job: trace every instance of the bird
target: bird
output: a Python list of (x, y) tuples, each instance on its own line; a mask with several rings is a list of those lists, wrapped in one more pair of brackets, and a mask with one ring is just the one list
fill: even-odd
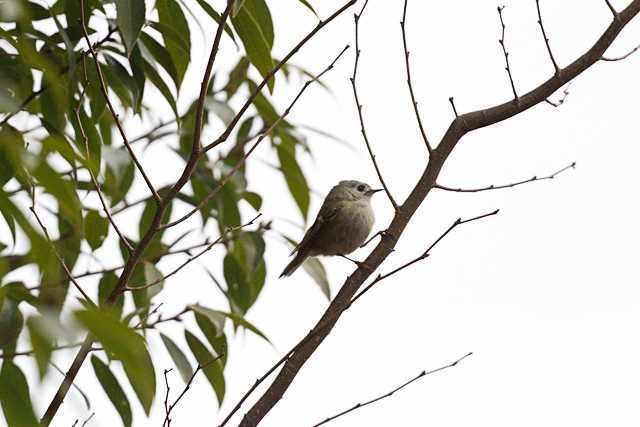
[(371, 196), (383, 189), (373, 189), (366, 183), (354, 180), (343, 180), (332, 188), (325, 199), (313, 224), (307, 231), (302, 240), (294, 249), (290, 255), (296, 254), (292, 261), (284, 269), (280, 277), (290, 276), (308, 257), (321, 256), (340, 256), (345, 257), (363, 244), (370, 233), (374, 223), (374, 214), (371, 204)]

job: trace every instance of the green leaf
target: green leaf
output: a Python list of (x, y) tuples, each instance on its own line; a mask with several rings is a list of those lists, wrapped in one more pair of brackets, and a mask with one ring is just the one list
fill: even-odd
[(324, 267), (319, 259), (315, 257), (311, 257), (306, 259), (302, 265), (303, 269), (307, 272), (320, 288), (323, 293), (327, 298), (329, 300), (331, 300), (331, 291), (329, 283), (327, 278), (326, 271)]
[[(98, 287), (98, 302), (101, 307), (105, 307), (107, 300), (117, 285), (118, 277), (115, 273), (111, 272), (106, 272), (102, 277), (99, 282)], [(114, 305), (109, 307), (115, 312), (118, 319), (121, 315), (124, 302), (124, 298), (119, 297)]]
[(27, 321), (27, 327), (29, 331), (32, 346), (40, 378), (41, 381), (47, 372), (49, 361), (51, 357), (53, 345), (51, 336), (47, 333), (45, 321), (47, 321), (42, 317), (30, 317)]
[(294, 199), (305, 221), (307, 218), (310, 200), (310, 191), (305, 177), (295, 157), (295, 149), (293, 144), (283, 143), (277, 145), (277, 153), (281, 169), (290, 192)]
[(167, 336), (161, 333), (160, 332), (160, 336), (170, 356), (177, 368), (184, 382), (188, 383), (191, 378), (193, 374), (193, 370), (186, 356), (173, 340), (172, 340)]
[(0, 22), (13, 23), (17, 21), (27, 21), (25, 20), (35, 21), (49, 18), (50, 16), (49, 12), (42, 6), (36, 3), (23, 0), (13, 0), (15, 1), (3, 2), (0, 3)]
[(244, 200), (245, 200), (257, 211), (261, 210), (262, 203), (262, 199), (260, 195), (254, 192), (244, 192), (242, 196)]
[(116, 6), (117, 18), (117, 23), (125, 45), (127, 50), (130, 54), (137, 40), (139, 34), (145, 22), (145, 17), (146, 11), (145, 6), (145, 2), (140, 0), (114, 0)]
[(143, 338), (121, 321), (113, 312), (95, 309), (89, 309), (74, 313), (77, 318), (103, 346), (108, 352), (112, 353), (115, 358), (121, 361), (126, 374), (147, 415), (148, 415), (155, 395), (156, 387), (155, 371), (149, 354)]
[(141, 45), (140, 46), (144, 54), (145, 49), (154, 60), (167, 72), (174, 82), (176, 88), (178, 88), (180, 80), (178, 77), (177, 69), (170, 54), (166, 48), (145, 32), (142, 32), (140, 36)]
[[(198, 3), (203, 10), (219, 25), (221, 21), (221, 15), (217, 12), (208, 4), (206, 0), (197, 0)], [(238, 46), (233, 32), (230, 26), (225, 22), (224, 30), (227, 34), (232, 40), (236, 46)]]
[(225, 382), (222, 369), (222, 364), (220, 360), (216, 360), (217, 356), (212, 355), (201, 341), (197, 337), (187, 330), (185, 330), (185, 337), (189, 347), (215, 392), (219, 406), (222, 402), (225, 394)]
[(102, 360), (93, 354), (91, 360), (94, 372), (102, 387), (120, 416), (124, 426), (129, 427), (132, 425), (132, 413), (128, 399), (124, 391), (120, 385), (117, 379), (106, 364)]
[(144, 70), (147, 77), (154, 86), (158, 89), (161, 94), (169, 104), (172, 110), (177, 121), (179, 122), (180, 117), (177, 108), (176, 101), (171, 91), (159, 74), (157, 72), (152, 64), (145, 60), (144, 63)]
[[(258, 70), (263, 77), (266, 77), (269, 72), (273, 69), (274, 65), (271, 55), (271, 48), (268, 37), (263, 31), (260, 24), (255, 17), (251, 15), (247, 8), (241, 8), (235, 18), (232, 18), (233, 25), (241, 40), (250, 61)], [(276, 77), (272, 77), (268, 82), (268, 88), (272, 93)]]
[(213, 324), (209, 318), (199, 313), (193, 312), (198, 326), (203, 333), (214, 350), (217, 355), (222, 355), (221, 360), (223, 367), (226, 365), (228, 349), (226, 337), (224, 333), (218, 333), (218, 328)]
[(28, 383), (23, 373), (11, 360), (5, 359), (2, 364), (2, 368), (0, 372), (0, 403), (2, 406), (4, 417), (9, 427), (36, 427), (40, 425), (35, 415), (29, 393)]
[(85, 231), (85, 237), (90, 247), (95, 250), (101, 246), (108, 233), (109, 223), (108, 219), (101, 216), (98, 211), (90, 210), (85, 217), (84, 225)]
[(206, 98), (206, 106), (208, 110), (213, 112), (223, 123), (226, 126), (228, 126), (234, 118), (236, 114), (234, 110), (229, 106), (229, 104), (223, 101), (217, 100), (211, 96)]
[(244, 10), (252, 16), (254, 20), (258, 25), (268, 44), (270, 49), (273, 47), (274, 39), (274, 31), (272, 19), (268, 6), (264, 0), (246, 0), (244, 6)]
[(208, 318), (216, 326), (218, 334), (222, 333), (225, 318), (228, 318), (233, 321), (235, 325), (240, 325), (254, 333), (269, 342), (269, 339), (261, 331), (239, 314), (220, 311), (201, 306), (197, 304), (187, 306), (196, 313), (198, 313)]
[(163, 33), (163, 38), (167, 49), (176, 67), (178, 79), (177, 86), (179, 88), (188, 67), (190, 60), (191, 45), (189, 25), (179, 4), (174, 0), (159, 0), (155, 3), (158, 10), (160, 24), (161, 23), (175, 30), (186, 44), (186, 50), (183, 46), (179, 46), (177, 41)]
[(10, 298), (5, 298), (0, 308), (0, 348), (6, 348), (15, 344), (15, 342), (20, 334), (23, 326), (23, 316), (18, 307), (18, 303)]
[(7, 113), (15, 111), (19, 108), (22, 101), (30, 95), (33, 87), (33, 79), (31, 70), (24, 62), (20, 55), (12, 55), (5, 52), (0, 53), (0, 80), (2, 83), (0, 86), (0, 112)]
[[(132, 75), (125, 69), (123, 65), (112, 56), (107, 54), (103, 54), (106, 60), (108, 65), (106, 68), (110, 70), (111, 77), (112, 77), (110, 84), (114, 80), (118, 82), (122, 87), (126, 88), (131, 98), (127, 100), (122, 99), (121, 94), (117, 94), (125, 104), (130, 100), (131, 107), (136, 111), (136, 106), (141, 102), (142, 94), (138, 85), (138, 84)], [(115, 87), (111, 84), (111, 88), (115, 91)]]
[(306, 0), (297, 0), (301, 3), (311, 11), (317, 18), (318, 16), (316, 12), (309, 2)]
[(133, 80), (136, 86), (138, 95), (134, 107), (134, 111), (139, 114), (141, 108), (145, 86), (145, 79), (144, 60), (138, 46), (135, 46), (133, 49), (129, 59), (130, 67), (132, 71)]

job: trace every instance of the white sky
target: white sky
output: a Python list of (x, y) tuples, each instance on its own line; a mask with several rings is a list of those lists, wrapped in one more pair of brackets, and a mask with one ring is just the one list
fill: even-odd
[[(639, 205), (637, 199), (639, 55), (618, 63), (599, 63), (574, 81), (565, 104), (558, 109), (544, 103), (510, 120), (465, 136), (446, 164), (439, 182), (445, 185), (473, 187), (510, 182), (552, 172), (576, 160), (578, 168), (555, 179), (513, 189), (474, 194), (449, 194), (434, 190), (425, 201), (380, 272), (386, 272), (421, 253), (454, 220), (501, 209), (499, 215), (458, 228), (435, 249), (430, 258), (377, 285), (348, 312), (302, 370), (287, 393), (260, 425), (269, 426), (304, 426), (386, 392), (422, 371), (442, 366), (473, 350), (473, 356), (454, 368), (423, 379), (389, 398), (334, 421), (332, 426), (517, 425), (637, 426), (640, 421), (637, 402), (640, 391), (639, 292), (637, 254)], [(414, 85), (428, 134), (436, 144), (453, 117), (447, 97), (454, 96), (460, 113), (504, 102), (512, 96), (498, 40), (500, 28), (495, 1), (463, 1), (434, 2), (412, 0), (407, 25)], [(426, 157), (408, 97), (399, 24), (403, 2), (372, 0), (361, 22), (361, 56), (359, 84), (368, 134), (390, 188), (398, 200), (404, 199), (425, 167)], [(249, 333), (232, 340), (226, 374), (228, 391), (220, 413), (208, 381), (201, 375), (173, 414), (174, 425), (216, 425), (254, 381), (313, 326), (328, 304), (314, 283), (301, 271), (285, 281), (276, 279), (287, 260), (287, 248), (268, 237), (268, 276), (264, 291), (247, 318), (272, 338), (273, 347)], [(315, 159), (303, 162), (309, 182), (315, 191), (310, 214), (315, 215), (325, 193), (340, 179), (358, 179), (378, 184), (361, 138), (349, 81), (354, 59), (351, 50), (326, 77), (334, 96), (312, 86), (291, 113), (291, 120), (324, 129), (352, 142), (354, 151), (315, 135), (309, 139)], [(541, 1), (544, 22), (557, 61), (563, 67), (585, 52), (612, 19), (603, 0)], [(505, 2), (506, 42), (519, 94), (547, 79), (553, 71), (538, 27), (534, 0)], [(266, 145), (259, 149), (250, 169), (250, 187), (264, 195), (263, 217), (276, 218), (275, 226), (300, 238), (302, 231), (279, 219), (302, 220), (278, 173), (259, 162), (274, 160)], [(169, 316), (191, 302), (224, 309), (223, 301), (197, 264), (170, 280), (159, 300)], [(317, 72), (324, 68), (346, 43), (353, 44), (353, 13), (348, 11), (296, 55), (295, 62)], [(315, 25), (315, 18), (295, 1), (270, 1), (276, 27), (275, 57), (280, 57)], [(89, 393), (96, 415), (88, 425), (109, 426), (121, 423), (86, 362), (76, 382)], [(158, 392), (150, 421), (146, 419), (131, 393), (135, 425), (162, 425), (164, 391), (163, 368), (173, 366), (153, 331), (152, 350), (157, 355)], [(166, 183), (181, 171), (175, 157), (159, 142), (142, 158), (155, 183)], [(195, 97), (214, 26), (204, 48), (199, 33), (192, 33), (194, 63), (182, 89), (183, 106)], [(85, 412), (78, 394), (72, 390), (53, 424), (65, 427)], [(640, 42), (640, 19), (635, 20), (610, 50), (611, 55), (624, 53)], [(334, 294), (353, 267), (342, 259), (326, 259)], [(382, 194), (374, 199), (378, 229), (386, 227), (393, 211)], [(60, 379), (54, 371), (34, 401), (44, 411)], [(300, 86), (296, 83), (276, 93), (275, 102), (284, 108)], [(313, 1), (321, 17), (326, 17), (343, 2)], [(216, 272), (220, 272), (220, 251), (213, 251), (204, 262)], [(170, 376), (173, 399), (184, 385), (175, 370)], [(234, 57), (236, 48), (224, 37), (221, 59)], [(137, 217), (118, 217), (126, 230), (137, 230)], [(182, 344), (182, 326), (166, 324), (166, 330)], [(74, 352), (57, 353), (56, 361), (66, 369)], [(354, 258), (364, 258), (370, 248), (355, 253)], [(238, 423), (248, 404), (230, 425)], [(215, 137), (219, 127), (205, 131)], [(613, 1), (619, 9), (629, 2)]]

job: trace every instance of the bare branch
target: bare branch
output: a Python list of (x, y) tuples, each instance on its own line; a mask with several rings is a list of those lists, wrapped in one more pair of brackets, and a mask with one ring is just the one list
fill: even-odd
[(624, 60), (639, 50), (640, 50), (640, 45), (638, 45), (624, 55), (616, 57), (606, 57), (604, 56), (600, 59), (603, 61), (612, 62)]
[[(198, 372), (216, 362), (225, 355), (221, 354), (201, 366), (199, 363), (181, 393), (175, 401), (171, 404), (170, 404), (166, 410), (166, 415), (163, 423), (163, 427), (166, 425), (169, 426), (170, 421), (169, 418), (171, 412), (179, 402), (189, 389), (194, 379)], [(167, 400), (169, 391), (168, 388), (168, 382), (167, 385)], [(166, 371), (165, 369), (165, 380), (166, 378)], [(165, 406), (166, 408), (166, 401)]]
[(358, 403), (352, 407), (328, 418), (323, 421), (313, 425), (312, 427), (318, 427), (349, 413), (374, 403), (390, 396), (411, 384), (423, 377), (442, 371), (455, 366), (462, 361), (474, 353), (470, 352), (455, 361), (447, 365), (428, 371), (423, 371), (416, 376), (390, 391), (378, 397), (362, 403)]
[(555, 71), (555, 75), (559, 75), (560, 69), (557, 64), (549, 44), (549, 40), (546, 34), (544, 26), (542, 20), (539, 2), (541, 0), (536, 0), (536, 4), (538, 16), (538, 23), (540, 27), (545, 43), (549, 56), (553, 64)]
[(528, 179), (523, 180), (507, 184), (499, 185), (490, 185), (485, 187), (466, 189), (449, 187), (437, 184), (434, 185), (434, 188), (452, 192), (471, 193), (509, 188), (537, 181), (550, 180), (554, 179), (558, 175), (570, 169), (574, 169), (576, 165), (576, 161), (569, 165), (564, 167), (549, 175), (543, 176), (542, 177), (534, 176)]
[(454, 98), (455, 97), (449, 97), (449, 101), (451, 105), (456, 118), (460, 117), (459, 116), (455, 105)]
[(605, 0), (605, 2), (608, 7), (612, 13), (614, 18), (614, 19), (618, 19), (619, 15), (611, 3), (610, 0)]
[(337, 61), (350, 46), (345, 46), (343, 49), (327, 67), (319, 74), (314, 78), (306, 81), (295, 97), (286, 109), (264, 132), (259, 135), (257, 140), (234, 166), (218, 183), (215, 188), (210, 191), (199, 203), (196, 207), (178, 219), (160, 226), (160, 229), (167, 229), (183, 222), (206, 206), (210, 199), (215, 196), (228, 181), (229, 179), (233, 177), (244, 164), (248, 158), (258, 146), (288, 115), (293, 107), (305, 91), (312, 83), (317, 81), (326, 73), (332, 69)]
[(554, 107), (559, 107), (564, 103), (566, 99), (569, 94), (569, 89), (572, 83), (568, 83), (564, 90), (562, 92), (563, 94), (560, 99), (556, 102), (552, 101), (548, 98), (544, 99), (546, 103), (553, 106)]
[(505, 44), (505, 32), (506, 26), (505, 26), (502, 13), (505, 7), (506, 6), (498, 6), (497, 9), (499, 15), (501, 26), (501, 38), (498, 40), (503, 52), (505, 59), (506, 66), (505, 69), (508, 75), (515, 101), (518, 102), (519, 98), (516, 90), (510, 66), (509, 59), (509, 54), (506, 49)]
[(406, 22), (406, 16), (408, 0), (405, 0), (403, 10), (402, 21), (400, 22), (405, 60), (405, 66), (407, 77), (407, 83), (415, 115), (422, 138), (430, 154), (433, 150), (428, 139), (422, 122), (413, 88), (410, 69), (409, 54), (405, 28)]
[[(87, 44), (87, 47), (94, 60), (97, 75), (99, 76), (100, 88), (107, 105), (125, 145), (130, 155), (156, 202), (160, 205), (161, 199), (147, 175), (142, 165), (139, 161), (129, 142), (119, 119), (119, 116), (116, 112), (108, 96), (108, 91), (99, 62), (97, 53), (94, 46), (91, 44), (84, 19), (80, 19), (81, 27), (83, 36)], [(82, 16), (84, 16), (84, 0), (80, 0), (81, 6)]]
[(359, 21), (369, 1), (365, 0), (362, 8), (358, 14), (354, 14), (355, 40), (355, 55), (353, 73), (350, 79), (354, 96), (361, 128), (361, 132), (367, 149), (380, 182), (389, 200), (396, 211), (398, 210), (398, 205), (391, 194), (378, 166), (375, 155), (372, 150), (365, 128), (362, 112), (362, 105), (359, 99), (356, 83), (357, 72), (361, 50), (359, 44)]

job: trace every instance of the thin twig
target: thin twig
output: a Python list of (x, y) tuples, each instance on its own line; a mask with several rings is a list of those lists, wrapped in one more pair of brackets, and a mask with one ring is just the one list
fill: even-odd
[(550, 180), (567, 170), (575, 168), (577, 162), (574, 162), (569, 165), (564, 167), (549, 175), (540, 177), (536, 176), (523, 180), (507, 184), (499, 185), (490, 185), (485, 187), (464, 189), (462, 188), (454, 188), (441, 185), (435, 183), (434, 187), (442, 190), (454, 192), (471, 193), (494, 190), (509, 188), (537, 181)]
[(459, 117), (454, 100), (454, 97), (449, 97), (449, 101), (452, 107), (455, 117), (457, 118)]
[(639, 50), (640, 50), (640, 45), (638, 45), (631, 50), (627, 53), (621, 56), (617, 57), (606, 57), (604, 55), (601, 59), (602, 61), (613, 62), (624, 60)]
[(605, 0), (605, 2), (612, 13), (615, 20), (619, 19), (619, 15), (611, 3), (610, 0)]
[(408, 0), (405, 0), (403, 10), (402, 21), (400, 22), (405, 60), (405, 66), (407, 77), (407, 83), (415, 115), (422, 138), (430, 154), (433, 150), (428, 139), (424, 128), (416, 99), (413, 88), (410, 69), (409, 53), (405, 29), (406, 21), (406, 16)]
[[(96, 71), (99, 78), (100, 88), (109, 110), (119, 131), (121, 137), (130, 155), (156, 202), (160, 205), (161, 199), (153, 186), (142, 165), (139, 161), (129, 142), (119, 119), (119, 116), (116, 112), (109, 98), (107, 87), (102, 72), (95, 47), (91, 43), (88, 34), (84, 19), (80, 19), (83, 36), (87, 44), (87, 47), (94, 60)], [(84, 16), (84, 0), (81, 0), (81, 6), (82, 16)]]
[(550, 46), (549, 39), (546, 34), (544, 26), (542, 20), (539, 2), (541, 0), (536, 0), (536, 4), (538, 16), (538, 23), (540, 27), (545, 43), (547, 50), (554, 67), (556, 76), (560, 73), (560, 69), (557, 64), (551, 49)]
[[(0, 359), (12, 358), (18, 356), (29, 356), (35, 353), (35, 350), (31, 350), (17, 351), (13, 352), (5, 353), (7, 352), (0, 353)], [(53, 351), (68, 349), (73, 348), (80, 346), (82, 342), (77, 343), (69, 344), (53, 347), (50, 349)]]
[(87, 136), (80, 115), (80, 111), (87, 87), (92, 83), (87, 79), (86, 69), (84, 69), (84, 79), (85, 77), (84, 85), (77, 104), (74, 111), (84, 143), (86, 160), (87, 160), (87, 169), (90, 175), (91, 180), (96, 191), (106, 216), (121, 240), (130, 253), (133, 249), (131, 244), (122, 233), (114, 220), (104, 199), (97, 180), (91, 166), (91, 159)]
[[(198, 364), (195, 370), (179, 396), (173, 403), (169, 405), (168, 409), (166, 412), (165, 418), (163, 423), (163, 427), (169, 423), (169, 417), (171, 412), (179, 402), (189, 389), (195, 377), (198, 373), (202, 369), (206, 368), (216, 362), (224, 356), (224, 354), (221, 354), (213, 359), (202, 365)], [(168, 389), (167, 392), (168, 395)]]
[(505, 60), (506, 65), (505, 69), (508, 75), (515, 101), (518, 102), (519, 98), (517, 93), (512, 75), (509, 60), (509, 54), (506, 49), (505, 44), (505, 34), (506, 26), (505, 26), (502, 13), (505, 7), (506, 6), (498, 6), (497, 9), (501, 25), (501, 38), (498, 40), (503, 52)]
[(143, 290), (163, 282), (180, 271), (183, 268), (213, 248), (212, 247), (219, 243), (224, 239), (226, 234), (239, 230), (253, 224), (261, 215), (260, 213), (247, 223), (232, 227), (230, 227), (215, 240), (207, 245), (204, 249), (195, 255), (191, 256), (185, 261), (171, 272), (164, 276), (147, 284), (141, 285), (125, 285), (124, 289), (130, 291), (136, 291)]
[(361, 52), (359, 44), (359, 20), (368, 4), (368, 0), (365, 1), (359, 13), (354, 14), (355, 42), (355, 54), (353, 72), (352, 76), (350, 79), (360, 123), (360, 130), (377, 175), (382, 186), (389, 200), (396, 211), (398, 210), (398, 205), (391, 194), (387, 185), (382, 175), (377, 162), (375, 154), (373, 152), (365, 129), (362, 111), (362, 105), (360, 102), (357, 89), (356, 80), (360, 54)]
[(313, 425), (312, 427), (318, 427), (349, 413), (356, 410), (391, 396), (402, 389), (423, 377), (451, 368), (455, 366), (462, 361), (474, 353), (470, 352), (451, 363), (429, 371), (423, 371), (416, 376), (390, 391), (378, 397), (362, 403), (358, 403), (352, 407), (337, 414), (327, 418), (325, 420)]
[(163, 423), (163, 427), (166, 423), (167, 427), (171, 426), (170, 425), (171, 420), (169, 417), (170, 412), (168, 400), (169, 400), (169, 396), (170, 388), (167, 374), (172, 371), (172, 367), (171, 369), (164, 369), (164, 376), (166, 388), (166, 392), (164, 401), (165, 415), (165, 420)]
[(551, 101), (549, 98), (545, 99), (545, 102), (550, 105), (551, 105), (556, 108), (561, 106), (565, 101), (569, 94), (569, 89), (571, 86), (571, 82), (567, 84), (567, 86), (562, 90), (563, 95), (559, 99), (557, 102)]
[(159, 229), (166, 229), (174, 226), (186, 220), (194, 214), (204, 208), (212, 197), (214, 197), (222, 188), (238, 171), (244, 164), (248, 158), (262, 141), (287, 117), (293, 107), (305, 91), (313, 82), (317, 81), (326, 73), (332, 69), (337, 61), (350, 46), (345, 46), (343, 49), (327, 67), (319, 74), (314, 78), (306, 81), (295, 97), (286, 109), (263, 133), (259, 135), (257, 140), (234, 166), (218, 183), (215, 188), (210, 191), (192, 210), (178, 219), (162, 225)]
[[(51, 238), (46, 227), (41, 220), (35, 209), (36, 200), (35, 193), (35, 189), (33, 189), (32, 196), (32, 203), (29, 209), (33, 214), (41, 228), (54, 253), (59, 262), (63, 268), (67, 276), (76, 288), (82, 295), (89, 304), (95, 307), (96, 305), (90, 297), (86, 293), (75, 279), (72, 274), (70, 270), (67, 266), (64, 260), (60, 254)], [(25, 172), (30, 176), (28, 172), (25, 168)]]
[(381, 281), (420, 261), (429, 257), (431, 250), (454, 229), (459, 226), (468, 223), (489, 217), (498, 214), (499, 209), (485, 214), (462, 220), (460, 217), (432, 243), (422, 254), (410, 261), (398, 267), (387, 273), (380, 274), (368, 285), (361, 291), (353, 297), (349, 304), (346, 306), (345, 310), (349, 308), (352, 304), (360, 298), (376, 284)]

